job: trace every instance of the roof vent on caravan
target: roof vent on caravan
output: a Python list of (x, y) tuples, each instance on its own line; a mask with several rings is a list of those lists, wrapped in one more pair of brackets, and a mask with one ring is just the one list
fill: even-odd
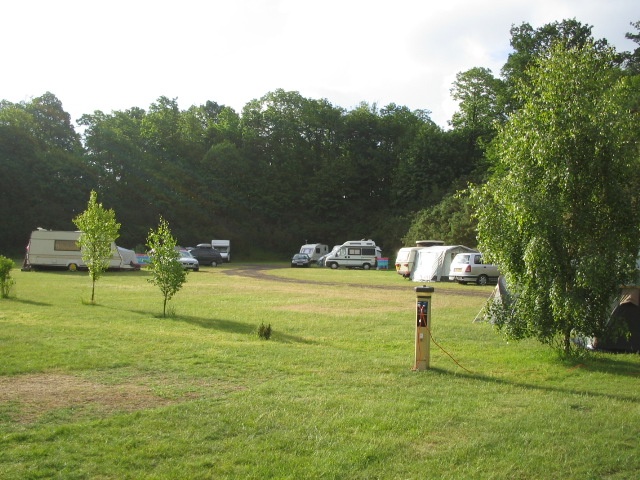
[(424, 247), (439, 246), (444, 245), (444, 241), (436, 240), (417, 240), (416, 242), (416, 246), (419, 247)]

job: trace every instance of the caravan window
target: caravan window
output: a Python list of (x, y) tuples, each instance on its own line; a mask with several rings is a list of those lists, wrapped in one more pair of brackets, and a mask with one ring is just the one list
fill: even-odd
[(350, 255), (360, 255), (361, 250), (360, 248), (356, 248), (350, 247), (348, 250), (347, 254)]
[(80, 248), (75, 240), (54, 240), (54, 250), (59, 251), (80, 251)]

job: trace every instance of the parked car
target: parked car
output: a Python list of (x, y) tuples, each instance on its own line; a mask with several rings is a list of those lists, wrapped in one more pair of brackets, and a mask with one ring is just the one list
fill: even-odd
[(500, 274), (496, 265), (488, 264), (483, 263), (482, 257), (482, 253), (459, 253), (454, 258), (451, 264), (449, 275), (449, 281), (456, 281), (461, 284), (465, 284), (469, 282), (474, 282), (480, 285), (485, 285), (490, 282), (497, 282), (498, 278)]
[(298, 254), (293, 255), (291, 262), (291, 267), (309, 267), (311, 263), (311, 259), (309, 255), (300, 253), (296, 253)]
[(205, 265), (210, 265), (214, 267), (223, 264), (223, 258), (220, 252), (209, 244), (199, 244), (194, 248), (189, 248), (188, 250), (194, 258), (196, 258), (200, 264)]
[(178, 251), (179, 255), (179, 260), (185, 270), (199, 271), (199, 263), (197, 259), (193, 257), (189, 251), (185, 249), (180, 247), (175, 247), (176, 251)]

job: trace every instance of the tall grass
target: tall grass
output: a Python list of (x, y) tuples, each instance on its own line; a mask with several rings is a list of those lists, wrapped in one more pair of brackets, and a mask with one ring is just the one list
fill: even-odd
[[(86, 273), (13, 271), (16, 281), (15, 298), (0, 301), (0, 478), (419, 478), (598, 478), (635, 479), (640, 466), (640, 355), (593, 354), (578, 362), (567, 362), (533, 341), (507, 342), (486, 323), (472, 323), (492, 288), (435, 283), (431, 327), (439, 347), (432, 343), (429, 371), (414, 372), (415, 285), (392, 272), (318, 269), (259, 269), (233, 264), (194, 272), (171, 302), (173, 315), (162, 319), (162, 294), (146, 281), (148, 272), (109, 273), (96, 284), (96, 305), (87, 304), (91, 283)], [(273, 327), (268, 342), (256, 334), (261, 323)]]

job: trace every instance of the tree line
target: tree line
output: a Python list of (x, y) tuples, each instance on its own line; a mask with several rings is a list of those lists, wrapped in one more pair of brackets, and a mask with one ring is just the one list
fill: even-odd
[[(434, 124), (427, 110), (413, 110), (394, 104), (383, 106), (364, 103), (348, 111), (325, 100), (305, 98), (295, 91), (276, 90), (247, 103), (240, 112), (211, 100), (181, 111), (175, 99), (160, 97), (145, 110), (138, 107), (108, 113), (97, 111), (78, 118), (78, 132), (60, 101), (51, 91), (23, 103), (0, 102), (0, 251), (15, 254), (23, 253), (30, 231), (38, 227), (69, 230), (74, 228), (72, 219), (82, 212), (91, 191), (96, 191), (104, 205), (114, 210), (121, 227), (119, 243), (130, 248), (142, 247), (150, 229), (163, 217), (171, 226), (178, 243), (186, 246), (216, 238), (231, 238), (238, 253), (246, 258), (289, 255), (305, 242), (340, 243), (348, 239), (371, 238), (381, 245), (386, 256), (393, 256), (396, 249), (420, 238), (435, 238), (476, 247), (476, 223), (467, 198), (455, 193), (471, 182), (484, 183), (490, 170), (485, 153), (499, 126), (523, 106), (515, 93), (517, 84), (526, 80), (529, 65), (552, 41), (561, 38), (577, 44), (592, 42), (605, 49), (606, 40), (592, 40), (591, 27), (574, 20), (564, 20), (535, 29), (526, 23), (511, 29), (512, 52), (498, 77), (482, 66), (458, 74), (450, 93), (460, 104), (447, 129)], [(638, 49), (617, 54), (616, 61), (621, 75), (638, 76)], [(637, 44), (638, 35), (627, 34)]]

